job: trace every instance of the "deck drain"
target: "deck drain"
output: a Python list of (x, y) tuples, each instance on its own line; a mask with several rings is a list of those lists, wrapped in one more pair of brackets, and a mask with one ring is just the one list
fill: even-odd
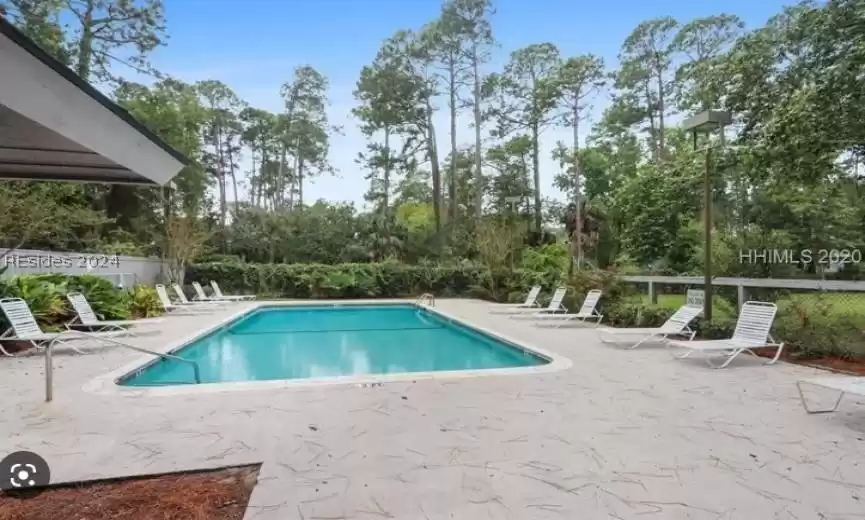
[(356, 385), (357, 388), (368, 388), (381, 387), (382, 383), (378, 382), (375, 382), (371, 383), (361, 383)]

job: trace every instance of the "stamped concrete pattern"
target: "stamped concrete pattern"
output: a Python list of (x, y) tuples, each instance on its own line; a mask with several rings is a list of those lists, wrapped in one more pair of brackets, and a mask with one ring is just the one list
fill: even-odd
[[(55, 401), (45, 404), (42, 357), (0, 358), (0, 453), (26, 449), (39, 453), (49, 461), (55, 482), (264, 462), (246, 519), (250, 520), (431, 519), (805, 519), (844, 520), (865, 517), (865, 402), (850, 398), (836, 414), (806, 415), (798, 401), (794, 380), (820, 374), (817, 370), (783, 364), (766, 367), (753, 358), (742, 358), (723, 370), (712, 370), (698, 360), (674, 360), (665, 348), (649, 346), (631, 351), (599, 343), (595, 329), (539, 328), (526, 321), (489, 313), (490, 304), (469, 300), (438, 300), (437, 307), (460, 319), (569, 358), (574, 364), (559, 372), (460, 379), (400, 381), (367, 388), (345, 385), (183, 394), (168, 396), (99, 394), (83, 390), (88, 382), (142, 357), (139, 353), (95, 348), (86, 356), (57, 352)], [(166, 351), (180, 340), (253, 304), (241, 304), (206, 316), (168, 318), (155, 334), (133, 339), (134, 344)], [(833, 395), (814, 394), (815, 399), (832, 400)]]

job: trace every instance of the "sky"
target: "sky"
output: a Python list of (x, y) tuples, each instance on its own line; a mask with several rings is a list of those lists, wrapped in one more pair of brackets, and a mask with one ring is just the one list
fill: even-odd
[[(335, 176), (320, 177), (304, 187), (307, 202), (317, 199), (355, 202), (361, 208), (368, 183), (354, 161), (366, 142), (350, 112), (356, 104), (352, 94), (361, 68), (372, 61), (382, 41), (400, 29), (417, 29), (438, 16), (441, 0), (165, 0), (168, 38), (167, 46), (157, 49), (150, 57), (157, 69), (188, 82), (210, 79), (223, 81), (251, 106), (279, 113), (284, 106), (279, 94), (280, 86), (292, 78), (294, 67), (310, 64), (328, 77), (330, 84), (328, 113), (331, 124), (344, 127), (344, 135), (333, 135), (329, 160), (338, 172)], [(604, 59), (608, 68), (615, 68), (621, 44), (641, 20), (670, 15), (681, 22), (718, 13), (738, 14), (750, 29), (761, 25), (788, 3), (776, 0), (493, 0), (496, 11), (492, 19), (494, 36), (499, 44), (484, 72), (499, 71), (512, 51), (532, 43), (554, 42), (564, 58), (590, 52)], [(553, 178), (561, 168), (549, 155), (557, 140), (571, 141), (569, 129), (549, 129), (542, 135), (541, 182), (543, 195), (562, 199), (562, 194), (553, 187)], [(599, 118), (608, 97), (603, 91), (595, 97), (583, 128), (587, 129)], [(461, 116), (457, 132), (460, 145), (472, 145), (474, 133), (469, 124), (470, 112)], [(450, 143), (445, 105), (436, 117), (439, 143)], [(248, 158), (240, 166), (248, 168)]]

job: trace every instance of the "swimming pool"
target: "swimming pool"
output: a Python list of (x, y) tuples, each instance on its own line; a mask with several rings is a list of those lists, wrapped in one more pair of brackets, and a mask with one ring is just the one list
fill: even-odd
[[(366, 375), (527, 367), (548, 364), (549, 360), (429, 311), (412, 305), (330, 305), (326, 306), (296, 306), (262, 307), (175, 351), (175, 355), (194, 361), (199, 365), (202, 383), (303, 379)], [(159, 359), (118, 380), (121, 386), (160, 386), (194, 383), (190, 365), (169, 359)]]

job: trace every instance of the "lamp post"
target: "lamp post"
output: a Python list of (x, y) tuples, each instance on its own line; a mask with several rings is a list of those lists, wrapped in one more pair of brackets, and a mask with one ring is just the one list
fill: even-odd
[[(712, 205), (712, 172), (711, 153), (713, 145), (707, 142), (705, 147), (706, 161), (704, 180), (704, 246), (705, 250), (704, 271), (704, 317), (708, 324), (712, 322), (712, 267), (711, 263)], [(698, 134), (704, 134), (709, 135), (714, 132), (718, 131), (720, 135), (720, 146), (724, 146), (724, 127), (731, 123), (733, 117), (728, 112), (716, 110), (706, 110), (686, 119), (683, 124), (684, 130), (692, 133), (694, 150), (698, 151)]]

